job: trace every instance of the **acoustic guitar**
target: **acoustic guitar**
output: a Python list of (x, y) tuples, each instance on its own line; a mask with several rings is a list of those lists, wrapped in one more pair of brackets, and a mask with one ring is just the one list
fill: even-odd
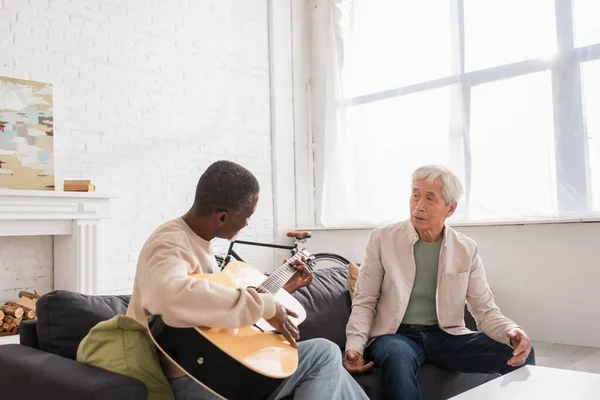
[[(263, 318), (253, 325), (235, 329), (221, 329), (206, 327), (176, 328), (166, 325), (160, 315), (150, 315), (148, 320), (150, 336), (159, 350), (185, 373), (220, 398), (229, 399), (265, 399), (288, 377), (296, 370), (298, 363), (298, 352)], [(302, 248), (268, 277), (261, 272), (247, 264), (237, 261), (231, 261), (221, 272), (213, 274), (194, 274), (189, 276), (234, 288), (249, 287), (257, 287), (260, 291), (272, 293), (277, 301), (296, 313), (298, 317), (289, 317), (297, 326), (306, 319), (306, 312), (300, 303), (282, 288), (297, 270), (291, 263), (303, 256), (307, 259), (306, 266), (311, 269), (312, 255)]]

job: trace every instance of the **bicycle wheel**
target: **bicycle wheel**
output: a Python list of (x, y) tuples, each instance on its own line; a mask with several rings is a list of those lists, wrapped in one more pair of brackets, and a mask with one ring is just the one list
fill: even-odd
[(313, 268), (315, 270), (342, 266), (347, 267), (350, 262), (342, 256), (332, 253), (318, 253), (314, 255)]

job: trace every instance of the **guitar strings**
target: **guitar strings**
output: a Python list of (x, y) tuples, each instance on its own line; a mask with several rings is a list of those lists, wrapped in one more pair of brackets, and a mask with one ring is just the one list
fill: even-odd
[(296, 268), (295, 268), (289, 264), (294, 261), (299, 259), (302, 255), (307, 256), (306, 252), (302, 249), (295, 254), (287, 261), (258, 287), (269, 292), (273, 294), (283, 287), (290, 277), (296, 272)]

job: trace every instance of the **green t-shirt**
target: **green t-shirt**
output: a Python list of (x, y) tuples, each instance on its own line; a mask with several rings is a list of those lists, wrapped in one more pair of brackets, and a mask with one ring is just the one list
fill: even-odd
[(437, 242), (427, 242), (419, 239), (414, 245), (414, 255), (416, 267), (415, 279), (408, 306), (404, 317), (401, 323), (408, 324), (415, 324), (430, 325), (437, 324), (436, 298), (437, 278), (439, 256), (442, 242), (442, 237)]

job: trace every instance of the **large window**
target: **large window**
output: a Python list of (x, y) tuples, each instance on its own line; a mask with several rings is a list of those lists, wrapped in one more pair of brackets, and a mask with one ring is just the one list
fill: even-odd
[(443, 164), (457, 173), (465, 185), (465, 194), (454, 219), (465, 221), (541, 220), (565, 217), (586, 217), (600, 212), (600, 11), (599, 0), (354, 0), (351, 9), (349, 29), (342, 42), (338, 99), (343, 108), (336, 113), (336, 124), (325, 124), (324, 134), (326, 151), (322, 165), (315, 164), (320, 204), (317, 220), (324, 225), (352, 225), (384, 222), (408, 216), (409, 175), (417, 167), (424, 164)]
[(589, 154), (591, 185), (591, 193), (593, 201), (593, 209), (600, 213), (600, 59), (582, 64), (582, 88), (584, 104), (584, 119), (586, 122), (587, 133), (589, 138)]

